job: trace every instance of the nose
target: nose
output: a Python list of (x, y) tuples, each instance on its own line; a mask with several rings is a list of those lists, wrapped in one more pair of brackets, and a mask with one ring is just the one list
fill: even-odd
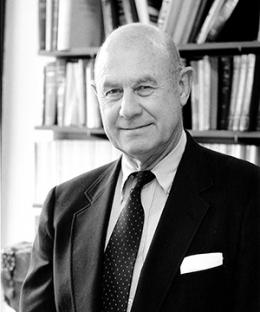
[(122, 95), (120, 108), (119, 115), (122, 117), (126, 119), (130, 119), (142, 113), (142, 107), (138, 101), (138, 100), (136, 97), (136, 96), (132, 90), (124, 90), (123, 97)]

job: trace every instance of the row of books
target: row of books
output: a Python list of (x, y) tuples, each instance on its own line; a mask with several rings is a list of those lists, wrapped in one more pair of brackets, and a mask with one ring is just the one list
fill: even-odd
[[(249, 6), (248, 1), (242, 0), (163, 0), (158, 20), (158, 27), (171, 35), (176, 44), (185, 44), (190, 42), (201, 43), (221, 40), (222, 41), (237, 41), (254, 40), (259, 39), (259, 6), (257, 0), (251, 1)], [(247, 30), (239, 31), (236, 27), (241, 27), (241, 19), (246, 19), (249, 23), (242, 25)]]
[[(39, 42), (40, 50), (69, 50), (73, 49), (100, 46), (103, 40), (112, 30), (121, 25), (133, 22), (138, 22), (155, 25), (171, 35), (176, 44), (183, 44), (191, 42), (200, 43), (211, 41), (239, 41), (260, 40), (260, 28), (259, 18), (260, 12), (258, 0), (251, 0), (249, 5), (248, 0), (39, 0)], [(246, 23), (241, 23), (241, 20), (246, 20)]]
[(91, 83), (94, 78), (94, 59), (77, 59), (73, 61), (67, 61), (63, 59), (58, 59), (55, 61), (47, 63), (44, 68), (44, 95), (43, 99), (42, 120), (41, 125), (46, 126), (50, 126), (57, 125), (62, 127), (65, 126), (70, 126), (94, 128), (101, 128), (102, 124), (100, 114), (99, 107), (96, 96), (91, 86)]
[(189, 61), (194, 70), (192, 86), (191, 101), (191, 118), (193, 130), (228, 130), (235, 131), (260, 130), (260, 55), (252, 54), (241, 54), (243, 55), (225, 56), (204, 56), (202, 59)]
[(150, 23), (156, 25), (162, 0), (157, 1), (155, 0), (38, 0), (39, 39), (39, 50), (54, 51), (77, 49), (89, 47), (98, 47), (106, 36), (114, 29), (119, 26), (128, 23), (139, 21), (143, 23)]
[[(191, 102), (191, 128), (194, 130), (213, 130), (250, 131), (260, 130), (260, 55), (252, 54), (241, 54), (243, 55), (225, 56), (205, 56), (201, 59), (197, 60), (191, 60), (190, 63), (194, 70), (194, 74), (192, 83)], [(46, 64), (44, 70), (44, 93), (41, 125), (46, 126), (50, 126), (57, 125), (62, 127), (71, 126), (93, 128), (102, 128), (102, 123), (97, 98), (91, 86), (94, 76), (94, 59), (78, 59), (71, 61), (60, 59)]]
[(108, 140), (101, 139), (99, 140), (57, 140), (51, 141), (47, 140), (43, 140), (35, 142), (35, 160), (34, 164), (35, 170), (34, 204), (42, 204), (50, 188), (69, 179), (107, 163), (118, 158), (121, 153), (113, 147)]
[(45, 50), (49, 51), (54, 50), (64, 50), (95, 46), (100, 46), (103, 34), (102, 21), (102, 15), (100, 1), (92, 0), (38, 0), (38, 11), (39, 33), (39, 46), (40, 50)]
[[(68, 140), (48, 141), (47, 140), (35, 142), (35, 185), (34, 204), (42, 204), (50, 188), (69, 179), (107, 163), (116, 159), (120, 156), (120, 152), (112, 146), (108, 140)], [(211, 149), (240, 158), (244, 159), (256, 164), (260, 165), (260, 147), (252, 145), (226, 144), (205, 144), (205, 146)]]
[(260, 148), (259, 146), (251, 145), (231, 144), (201, 144), (204, 146), (215, 151), (232, 156), (237, 158), (246, 160), (256, 165), (260, 166)]

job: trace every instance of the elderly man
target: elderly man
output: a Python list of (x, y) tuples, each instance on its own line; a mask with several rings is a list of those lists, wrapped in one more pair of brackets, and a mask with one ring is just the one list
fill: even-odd
[(97, 56), (95, 70), (95, 89), (99, 102), (105, 131), (112, 144), (123, 153), (119, 160), (87, 173), (56, 187), (50, 191), (41, 215), (38, 234), (34, 243), (30, 270), (23, 287), (21, 302), (21, 312), (57, 311), (166, 312), (246, 311), (257, 312), (260, 308), (260, 250), (259, 201), (260, 179), (259, 168), (243, 161), (205, 149), (197, 144), (183, 128), (182, 109), (189, 96), (193, 69), (182, 66), (179, 55), (171, 39), (157, 28), (137, 23), (119, 27), (106, 39)]

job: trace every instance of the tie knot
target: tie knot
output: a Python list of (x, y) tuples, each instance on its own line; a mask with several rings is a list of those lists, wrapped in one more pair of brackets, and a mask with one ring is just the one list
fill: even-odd
[(142, 170), (144, 171), (139, 171), (134, 173), (136, 176), (137, 180), (136, 184), (134, 188), (136, 189), (140, 189), (146, 184), (153, 180), (155, 177), (155, 176), (151, 171), (147, 170)]

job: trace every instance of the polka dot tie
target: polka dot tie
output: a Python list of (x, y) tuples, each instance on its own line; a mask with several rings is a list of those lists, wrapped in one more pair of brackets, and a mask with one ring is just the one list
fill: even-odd
[(102, 306), (101, 312), (123, 312), (127, 310), (128, 300), (132, 277), (133, 270), (141, 238), (144, 221), (144, 211), (141, 202), (141, 190), (143, 186), (152, 180), (156, 176), (150, 171), (140, 171), (136, 173), (137, 181), (135, 187), (131, 190), (129, 198), (118, 219), (107, 246), (104, 257), (103, 270), (102, 298), (101, 302)]

